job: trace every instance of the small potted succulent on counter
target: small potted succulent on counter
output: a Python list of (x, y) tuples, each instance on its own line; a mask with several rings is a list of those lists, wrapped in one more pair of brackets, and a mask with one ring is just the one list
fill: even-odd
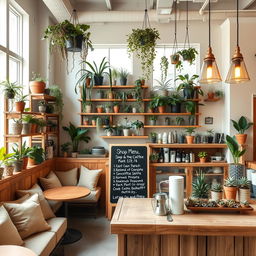
[(249, 202), (246, 200), (241, 202), (240, 203), (243, 208), (249, 208), (250, 206)]
[(208, 152), (201, 151), (203, 152), (199, 152), (198, 155), (200, 162), (201, 163), (205, 163), (206, 162), (206, 158), (208, 154), (206, 153)]
[(226, 199), (231, 199), (235, 200), (236, 199), (237, 189), (237, 180), (233, 177), (229, 177), (225, 180), (224, 185), (224, 191)]
[(191, 134), (195, 133), (195, 129), (197, 128), (191, 127), (190, 127), (185, 130), (187, 134), (186, 136), (187, 144), (193, 144), (194, 142), (194, 138), (196, 137)]
[(241, 202), (245, 201), (249, 201), (250, 199), (250, 182), (246, 177), (242, 177), (238, 180), (239, 192), (239, 201)]
[(219, 183), (215, 183), (217, 184), (212, 184), (211, 189), (211, 199), (215, 201), (221, 200), (223, 196), (223, 188), (221, 184)]
[(149, 157), (150, 162), (153, 163), (157, 163), (159, 158), (159, 154), (157, 153), (152, 153)]
[(201, 170), (197, 175), (197, 176), (192, 183), (192, 197), (194, 198), (203, 199), (207, 199), (209, 197), (210, 185), (206, 183), (205, 178), (205, 176)]
[(63, 157), (66, 157), (64, 158), (68, 157), (69, 148), (71, 144), (70, 142), (65, 142), (67, 143), (63, 143), (61, 146), (61, 150), (63, 154)]

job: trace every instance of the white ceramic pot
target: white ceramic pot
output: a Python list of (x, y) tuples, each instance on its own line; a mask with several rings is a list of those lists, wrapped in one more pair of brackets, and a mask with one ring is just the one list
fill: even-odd
[(77, 158), (78, 153), (76, 152), (72, 152), (71, 155), (72, 158)]
[(91, 113), (92, 111), (92, 106), (90, 105), (86, 105), (85, 110), (86, 113)]
[(106, 113), (111, 113), (111, 108), (110, 107), (106, 107), (105, 110)]
[(131, 130), (127, 129), (123, 129), (123, 132), (124, 136), (129, 136), (129, 131)]
[(134, 106), (132, 109), (132, 113), (137, 113), (137, 110)]
[(240, 188), (239, 191), (239, 200), (240, 202), (249, 201), (250, 199), (250, 189), (244, 189)]
[(46, 112), (46, 106), (38, 106), (39, 112), (44, 113)]
[(223, 198), (223, 192), (219, 192), (211, 191), (211, 199), (215, 201), (220, 200)]
[(107, 131), (107, 136), (112, 136), (112, 132), (111, 131)]

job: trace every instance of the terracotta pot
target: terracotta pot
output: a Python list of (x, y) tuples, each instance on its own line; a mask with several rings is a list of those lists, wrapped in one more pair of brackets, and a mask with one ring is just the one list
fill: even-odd
[(28, 167), (30, 167), (36, 165), (36, 163), (34, 159), (30, 158), (28, 158), (27, 168)]
[(211, 199), (215, 201), (221, 200), (223, 197), (223, 192), (219, 192), (211, 191)]
[(236, 200), (237, 188), (238, 187), (228, 187), (224, 186), (224, 188), (225, 198), (229, 200), (231, 199)]
[(85, 125), (89, 125), (89, 121), (87, 120), (88, 121), (84, 121), (83, 124)]
[(67, 158), (68, 156), (68, 152), (63, 152), (63, 157)]
[(201, 157), (200, 159), (199, 157), (200, 163), (205, 163), (206, 161), (206, 157)]
[(35, 94), (44, 93), (44, 92), (46, 85), (44, 82), (32, 81), (28, 84), (30, 85), (30, 90), (32, 94)]
[(118, 113), (120, 108), (119, 106), (113, 106), (114, 113)]
[(144, 86), (145, 84), (145, 79), (141, 79), (141, 85)]
[(18, 112), (23, 112), (25, 107), (25, 102), (21, 101), (19, 102), (15, 102), (15, 110)]
[(96, 120), (92, 120), (92, 125), (95, 126), (96, 126)]
[(148, 113), (153, 113), (153, 111), (154, 113), (153, 108), (149, 108), (148, 111)]
[(250, 189), (239, 188), (239, 200), (240, 202), (249, 201), (250, 199)]
[(28, 164), (28, 157), (24, 157), (23, 160), (23, 164), (22, 169), (26, 169)]
[(86, 80), (86, 87), (89, 87), (91, 82), (91, 78), (87, 77)]
[(113, 92), (109, 92), (108, 95), (108, 99), (114, 99), (114, 95)]
[(158, 109), (159, 113), (165, 113), (165, 106), (158, 106)]
[(31, 124), (31, 132), (32, 134), (37, 133), (37, 124)]
[(208, 99), (214, 99), (214, 92), (208, 92), (207, 95), (208, 95)]
[(14, 166), (5, 166), (4, 171), (4, 176), (12, 176), (14, 171)]
[(97, 107), (97, 113), (103, 113), (103, 107)]
[(246, 143), (247, 135), (248, 134), (236, 134), (235, 136), (237, 141), (240, 145), (244, 145)]
[(186, 136), (187, 144), (193, 144), (195, 136)]

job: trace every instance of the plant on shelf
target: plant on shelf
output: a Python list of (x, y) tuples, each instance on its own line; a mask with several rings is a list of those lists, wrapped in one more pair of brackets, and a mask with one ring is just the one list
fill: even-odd
[(179, 95), (181, 94), (177, 93), (173, 93), (172, 95), (168, 97), (168, 104), (171, 105), (171, 112), (174, 113), (180, 113), (181, 111), (181, 104), (184, 100), (184, 98)]
[(194, 133), (195, 133), (195, 129), (197, 128), (194, 127), (188, 127), (188, 129), (187, 127), (185, 131), (187, 134), (186, 136), (187, 144), (193, 144), (194, 142), (194, 137), (196, 137), (191, 135)]
[(131, 123), (131, 127), (135, 130), (137, 136), (141, 135), (140, 134), (140, 129), (144, 128), (144, 123), (141, 121), (137, 120)]
[(197, 175), (197, 176), (192, 183), (192, 197), (194, 198), (203, 199), (207, 199), (209, 195), (210, 187), (210, 185), (206, 183), (205, 176), (201, 170)]
[(249, 201), (250, 199), (250, 192), (251, 184), (249, 180), (245, 177), (241, 177), (238, 181), (239, 193), (239, 201), (241, 202), (245, 201)]
[(115, 85), (117, 84), (117, 80), (119, 76), (119, 72), (118, 69), (114, 68), (110, 69), (112, 70), (112, 84)]
[(195, 123), (196, 106), (196, 103), (192, 101), (187, 100), (184, 104), (185, 104), (185, 108), (187, 113), (190, 113), (189, 119), (189, 123), (190, 125), (194, 125)]
[(103, 109), (104, 111), (103, 105), (97, 105), (96, 107), (97, 113), (103, 113)]
[(201, 151), (203, 152), (199, 152), (198, 155), (200, 162), (201, 163), (205, 163), (206, 162), (206, 158), (208, 154), (206, 153), (208, 152)]
[(22, 118), (22, 134), (26, 135), (31, 133), (31, 125), (34, 119), (35, 118), (31, 115), (23, 115)]
[(207, 142), (209, 143), (213, 143), (214, 137), (214, 130), (213, 129), (209, 129), (208, 131), (207, 129)]
[(119, 102), (115, 102), (114, 101), (113, 106), (114, 113), (118, 113), (120, 109), (120, 105)]
[(47, 124), (45, 120), (41, 118), (42, 119), (38, 119), (37, 122), (37, 123), (39, 130), (40, 133), (44, 133), (45, 131), (44, 126), (45, 128)]
[(165, 120), (165, 125), (167, 126), (171, 125), (172, 120), (171, 119), (170, 117), (165, 117), (164, 122)]
[(246, 141), (247, 137), (247, 134), (245, 134), (245, 131), (249, 129), (253, 124), (252, 122), (248, 122), (246, 118), (247, 117), (241, 116), (238, 121), (232, 120), (233, 126), (236, 130), (239, 133), (235, 135), (238, 143), (241, 145), (244, 145)]
[(165, 111), (165, 110), (167, 103), (168, 98), (165, 96), (155, 96), (155, 97), (151, 99), (152, 104), (153, 108), (158, 108), (159, 113), (164, 113)]
[(215, 97), (219, 99), (224, 97), (224, 92), (221, 90), (216, 90), (214, 93)]
[(77, 157), (77, 154), (80, 142), (84, 141), (82, 142), (88, 143), (90, 139), (90, 138), (87, 134), (89, 130), (87, 129), (82, 129), (75, 126), (70, 122), (69, 121), (69, 126), (64, 126), (62, 127), (64, 131), (68, 132), (69, 135), (72, 142), (72, 157)]
[(39, 112), (43, 113), (47, 112), (46, 111), (47, 104), (45, 100), (42, 100), (38, 102), (38, 108)]
[(183, 90), (183, 95), (185, 99), (193, 99), (195, 95), (195, 91), (199, 92), (197, 93), (203, 96), (204, 95), (203, 91), (199, 88), (195, 88), (196, 82), (199, 76), (198, 75), (194, 75), (190, 77), (189, 74), (184, 74), (186, 75), (178, 75), (178, 78), (175, 80), (181, 82), (176, 90), (179, 91)]
[(43, 148), (36, 146), (32, 146), (34, 147), (31, 147), (28, 153), (28, 166), (32, 166), (42, 163), (44, 160), (44, 152)]
[(177, 52), (177, 54), (178, 54), (182, 57), (183, 61), (187, 61), (191, 65), (193, 64), (196, 58), (196, 56), (198, 53), (198, 52), (195, 48), (191, 47), (187, 48), (189, 49), (184, 49)]
[(107, 113), (111, 113), (112, 111), (112, 104), (109, 103), (105, 105), (105, 112)]
[(61, 146), (61, 152), (63, 153), (63, 157), (66, 157), (64, 158), (68, 157), (69, 148), (71, 144), (70, 142), (65, 142), (67, 143), (63, 143)]
[(112, 136), (115, 130), (115, 128), (110, 126), (109, 126), (104, 129), (106, 132), (107, 136)]
[(92, 111), (92, 102), (86, 101), (87, 102), (82, 102), (82, 111), (86, 113), (91, 113)]
[(129, 136), (129, 134), (131, 126), (128, 122), (128, 120), (129, 119), (125, 118), (125, 123), (126, 124), (122, 125), (123, 129), (123, 135), (125, 136)]
[(149, 121), (151, 126), (152, 126), (156, 125), (157, 117), (157, 116), (152, 115), (154, 116), (149, 116)]
[(55, 97), (55, 104), (56, 108), (55, 109), (58, 114), (62, 117), (63, 105), (64, 107), (63, 99), (63, 95), (62, 91), (58, 85), (51, 85), (49, 86), (50, 94), (51, 96)]
[(151, 132), (150, 135), (150, 142), (152, 143), (156, 143), (157, 141), (157, 133), (155, 132)]
[(239, 165), (239, 161), (240, 157), (244, 155), (246, 151), (245, 149), (241, 150), (240, 149), (239, 145), (234, 137), (233, 138), (228, 135), (226, 135), (226, 143), (232, 155), (234, 162), (229, 164), (229, 175), (237, 179), (241, 178), (243, 175), (244, 169), (244, 165), (240, 164)]
[(128, 35), (127, 44), (128, 52), (131, 57), (132, 53), (134, 53), (137, 58), (140, 59), (143, 73), (143, 77), (144, 75), (148, 80), (152, 71), (153, 63), (154, 60), (156, 55), (156, 49), (155, 51), (156, 43), (157, 39), (160, 39), (159, 34), (159, 32), (154, 28), (148, 28), (142, 29), (144, 28), (140, 29), (132, 29), (132, 33)]
[(83, 120), (83, 125), (88, 126), (89, 124), (89, 118), (88, 117), (84, 117)]
[(225, 198), (229, 200), (231, 199), (235, 200), (236, 199), (237, 187), (238, 183), (237, 185), (237, 179), (234, 177), (231, 176), (227, 178), (224, 183), (224, 188)]
[[(14, 153), (7, 153), (7, 151), (5, 147), (1, 147), (3, 148), (0, 148), (0, 179), (2, 178), (4, 171), (5, 168), (5, 175), (7, 176), (11, 176), (7, 174), (11, 174), (12, 175), (14, 168), (15, 167), (9, 168), (8, 167), (12, 165), (14, 158), (13, 159)], [(1, 167), (4, 166), (4, 168)]]
[(142, 77), (140, 78), (136, 80), (135, 80), (134, 84), (137, 86), (141, 86), (140, 87), (145, 85), (145, 79), (146, 78)]
[(123, 68), (120, 68), (118, 72), (120, 81), (120, 85), (126, 85), (127, 83), (127, 79), (130, 73), (129, 73), (127, 69)]
[(33, 72), (32, 73), (32, 77), (30, 82), (29, 83), (30, 90), (32, 94), (40, 94), (45, 92), (46, 85), (44, 77), (43, 79), (40, 74)]
[(14, 99), (15, 97), (19, 92), (22, 87), (17, 85), (16, 83), (12, 83), (8, 78), (6, 81), (2, 81), (0, 84), (2, 87), (2, 92), (3, 92), (6, 99)]
[(110, 67), (109, 70), (108, 74), (109, 78), (110, 90), (109, 89), (107, 96), (108, 94), (108, 99), (114, 99), (114, 93), (112, 89), (113, 82), (112, 84), (113, 80), (112, 82), (112, 71)]
[(167, 96), (168, 92), (169, 88), (170, 90), (171, 84), (172, 79), (164, 80), (161, 78), (161, 80), (153, 79), (155, 80), (157, 84), (154, 85), (154, 91), (155, 89), (158, 93), (158, 95), (163, 96)]
[(223, 197), (223, 186), (219, 183), (214, 183), (216, 184), (212, 184), (211, 189), (211, 199), (215, 201), (221, 200)]
[(151, 155), (150, 153), (149, 159), (151, 163), (157, 163), (159, 159), (159, 154), (157, 153), (152, 153)]
[(101, 129), (103, 125), (103, 119), (100, 117), (96, 117), (96, 131), (99, 135)]
[(185, 121), (184, 118), (180, 117), (176, 117), (176, 121), (175, 119), (176, 123), (176, 125), (178, 126), (182, 126), (180, 125), (184, 124)]
[(143, 101), (142, 100), (142, 89), (141, 85), (137, 85), (139, 84), (135, 85), (135, 86), (132, 93), (134, 99), (135, 99), (139, 102)]
[(243, 208), (247, 208), (251, 206), (250, 205), (249, 201), (240, 201), (240, 203)]
[(23, 95), (23, 90), (19, 90), (15, 96), (15, 110), (18, 112), (23, 112), (25, 108), (25, 103), (27, 100), (28, 95)]
[(12, 150), (14, 154), (13, 157), (15, 159), (13, 163), (14, 165), (14, 171), (16, 172), (20, 172), (21, 170), (26, 168), (27, 163), (24, 164), (24, 163), (26, 160), (24, 159), (27, 159), (30, 148), (28, 147), (26, 147), (26, 142), (23, 142), (22, 146), (21, 144), (21, 149), (19, 149), (19, 145), (16, 143), (15, 143), (13, 148), (12, 146)]

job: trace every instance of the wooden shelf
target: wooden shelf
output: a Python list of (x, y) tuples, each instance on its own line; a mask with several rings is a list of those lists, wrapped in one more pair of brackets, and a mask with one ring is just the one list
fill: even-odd
[(53, 117), (57, 117), (60, 115), (56, 114), (45, 113), (37, 112), (5, 112), (6, 115), (11, 116), (30, 115), (40, 116)]
[(216, 102), (220, 100), (220, 98), (217, 98), (209, 99), (208, 98), (203, 100), (206, 102)]
[(101, 138), (106, 139), (146, 139), (149, 137), (147, 136), (100, 136)]
[(144, 125), (144, 128), (188, 128), (193, 127), (198, 128), (202, 126), (199, 125), (185, 125), (181, 126), (175, 125), (177, 126), (173, 125)]
[(56, 97), (45, 94), (32, 94), (30, 95), (33, 99), (34, 100), (40, 100), (51, 101), (55, 101), (56, 99)]
[(192, 163), (151, 163), (150, 166), (153, 167), (225, 167), (229, 165), (228, 163), (217, 163), (207, 162), (205, 163), (196, 162)]
[(160, 175), (173, 176), (177, 176), (175, 175), (180, 176), (186, 176), (186, 174), (184, 173), (173, 173), (167, 172), (157, 173), (156, 171), (156, 175)]
[[(217, 174), (213, 173), (204, 173), (205, 176), (222, 176), (225, 174), (223, 173), (215, 173)], [(201, 174), (193, 174), (193, 176), (198, 176)]]
[[(104, 98), (106, 99), (92, 99), (87, 101), (96, 102), (140, 102), (136, 100), (138, 99), (128, 99), (124, 100), (120, 99), (110, 99)], [(150, 99), (142, 99), (141, 101), (144, 102), (148, 102), (152, 100)], [(80, 102), (82, 102), (82, 99), (79, 99)]]
[(28, 134), (12, 135), (13, 134), (4, 135), (4, 137), (9, 138), (15, 138), (30, 137), (40, 137), (44, 135), (58, 135), (58, 132), (47, 132), (43, 133), (40, 133)]
[(227, 145), (225, 144), (215, 144), (211, 143), (207, 144), (175, 144), (164, 144), (152, 143), (148, 143), (148, 145), (152, 148), (210, 148), (208, 149), (216, 148), (214, 149), (223, 148), (227, 148)]
[[(79, 115), (86, 116), (91, 116), (89, 115), (96, 116), (130, 116), (128, 115), (137, 116), (150, 116), (154, 115), (163, 116), (189, 116), (192, 114), (190, 113), (122, 113), (118, 112), (120, 113), (78, 113)], [(194, 115), (201, 115), (201, 113), (197, 113)]]
[[(116, 86), (112, 86), (112, 89), (133, 89), (137, 86), (133, 85), (114, 85)], [(91, 88), (96, 89), (110, 89), (111, 87), (110, 85), (99, 85), (101, 86), (96, 85)], [(150, 87), (146, 85), (145, 85), (140, 87), (144, 89), (146, 89)]]

